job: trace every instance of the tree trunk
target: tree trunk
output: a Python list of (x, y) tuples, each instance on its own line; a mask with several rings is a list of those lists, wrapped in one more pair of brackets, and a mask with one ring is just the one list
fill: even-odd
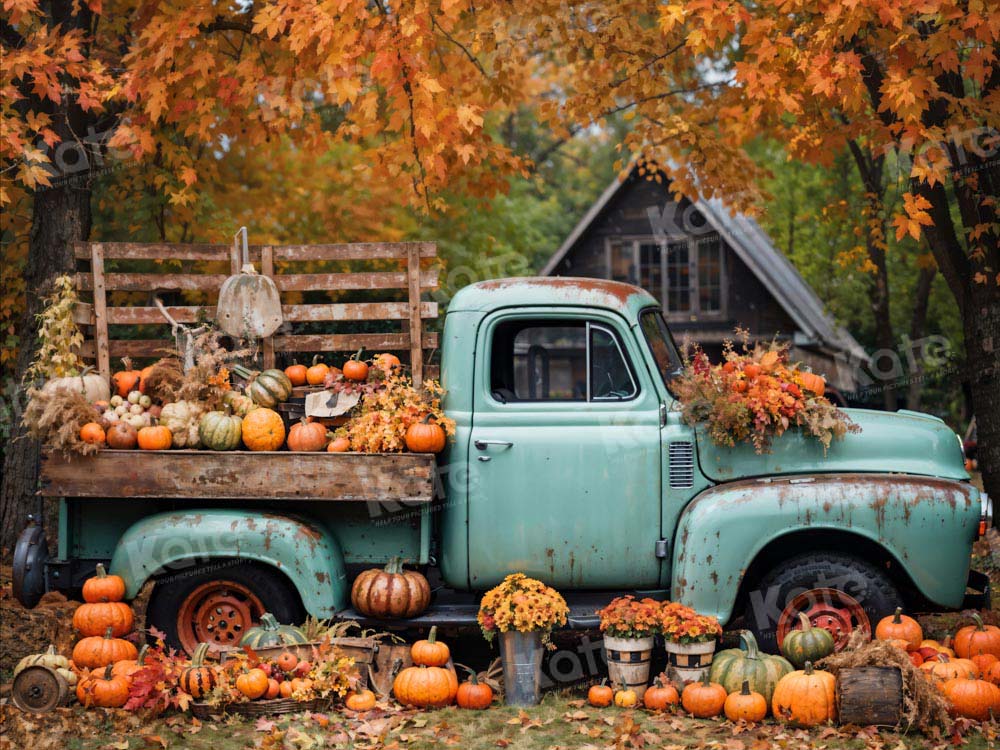
[[(26, 291), (26, 308), (19, 327), (19, 351), (16, 376), (21, 377), (32, 360), (36, 349), (36, 316), (41, 310), (43, 297), (51, 293), (54, 279), (59, 275), (72, 272), (75, 265), (71, 243), (87, 239), (91, 227), (90, 193), (89, 182), (82, 186), (74, 185), (72, 180), (65, 180), (35, 194), (29, 252), (25, 271)], [(25, 525), (27, 515), (35, 511), (39, 453), (38, 444), (26, 436), (20, 418), (26, 398), (22, 387), (18, 392), (11, 437), (4, 454), (2, 485), (0, 485), (0, 548), (12, 549), (17, 536)]]
[(977, 458), (986, 492), (995, 499), (1000, 499), (1000, 289), (994, 284), (976, 284), (972, 283), (966, 301), (963, 317), (964, 336), (967, 358), (967, 376), (969, 381), (977, 428)]
[(910, 376), (907, 397), (907, 408), (914, 411), (919, 411), (923, 387), (924, 369), (923, 363), (924, 357), (923, 347), (920, 343), (926, 334), (926, 322), (930, 295), (937, 270), (935, 266), (929, 265), (920, 268), (917, 282), (909, 335), (910, 336), (908, 356), (911, 361)]

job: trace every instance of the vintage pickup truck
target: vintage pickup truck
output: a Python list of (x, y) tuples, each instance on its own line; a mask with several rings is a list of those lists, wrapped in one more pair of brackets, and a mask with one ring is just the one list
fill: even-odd
[(682, 421), (670, 388), (681, 359), (655, 300), (641, 289), (617, 282), (566, 278), (521, 278), (476, 283), (459, 291), (448, 305), (442, 336), (441, 376), (447, 413), (457, 422), (457, 436), (441, 456), (170, 451), (145, 454), (106, 450), (91, 458), (45, 457), (43, 494), (60, 497), (58, 548), (50, 558), (40, 526), (30, 526), (17, 550), (20, 597), (31, 603), (46, 589), (74, 589), (100, 560), (125, 579), (129, 599), (152, 583), (147, 619), (187, 649), (200, 640), (229, 645), (266, 609), (285, 621), (301, 621), (304, 616), (359, 618), (349, 602), (352, 577), (397, 555), (428, 573), (434, 592), (432, 607), (409, 626), (473, 624), (478, 595), (511, 572), (522, 571), (559, 588), (571, 604), (571, 626), (594, 627), (594, 608), (617, 593), (635, 592), (682, 601), (727, 623), (744, 622), (769, 650), (801, 611), (842, 638), (852, 628), (868, 628), (897, 606), (920, 610), (963, 606), (970, 586), (988, 595), (982, 576), (970, 570), (970, 547), (992, 516), (991, 501), (968, 481), (960, 440), (942, 421), (926, 414), (849, 410), (862, 431), (834, 444), (826, 455), (816, 442), (789, 432), (761, 456), (749, 446), (721, 449)]

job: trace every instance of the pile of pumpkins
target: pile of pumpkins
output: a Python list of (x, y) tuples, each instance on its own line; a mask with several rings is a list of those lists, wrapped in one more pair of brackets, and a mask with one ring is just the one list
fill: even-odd
[[(128, 359), (123, 359), (126, 368), (112, 375), (113, 397), (93, 401), (98, 417), (82, 426), (79, 436), (84, 442), (116, 449), (166, 450), (172, 448), (203, 448), (215, 451), (232, 451), (244, 447), (251, 451), (277, 451), (284, 446), (291, 451), (345, 452), (350, 450), (350, 440), (330, 434), (324, 425), (306, 417), (286, 431), (284, 421), (275, 407), (291, 398), (293, 386), (322, 385), (330, 374), (338, 373), (348, 380), (363, 382), (368, 378), (370, 366), (360, 359), (360, 352), (346, 362), (342, 370), (328, 366), (315, 357), (312, 367), (294, 364), (284, 370), (268, 369), (258, 372), (239, 366), (233, 367), (233, 372), (248, 381), (244, 390), (226, 390), (223, 399), (223, 410), (208, 411), (197, 401), (182, 400), (162, 405), (155, 404), (145, 392), (152, 366), (139, 370), (132, 369)], [(407, 434), (407, 446), (411, 451), (436, 453), (443, 449), (446, 441), (443, 429), (434, 422), (427, 420), (411, 426), (413, 439)], [(376, 366), (386, 371), (401, 366), (395, 354), (383, 353), (372, 359)]]
[(419, 708), (439, 708), (455, 704), (460, 708), (472, 710), (486, 709), (493, 703), (494, 693), (491, 687), (479, 679), (475, 672), (466, 668), (469, 675), (467, 680), (459, 684), (455, 671), (450, 664), (451, 658), (449, 646), (436, 638), (436, 627), (432, 627), (426, 639), (416, 641), (411, 647), (410, 655), (414, 665), (401, 670), (394, 680), (392, 689), (394, 697), (401, 705)]
[[(835, 678), (830, 672), (814, 668), (812, 663), (834, 652), (833, 635), (821, 628), (813, 627), (803, 613), (800, 628), (790, 632), (781, 643), (782, 656), (762, 654), (751, 632), (741, 631), (742, 647), (717, 652), (703, 680), (686, 685), (680, 693), (662, 674), (642, 696), (642, 705), (655, 712), (679, 704), (694, 718), (708, 718), (724, 715), (732, 721), (760, 722), (771, 712), (778, 720), (800, 726), (814, 726), (836, 719)], [(924, 638), (919, 622), (899, 611), (879, 621), (874, 636), (904, 650), (912, 662), (943, 692), (953, 715), (982, 721), (1000, 712), (1000, 627), (985, 625), (977, 614), (972, 615), (975, 624), (958, 629), (951, 647)], [(617, 691), (603, 683), (589, 688), (588, 703), (598, 707), (613, 705), (629, 708), (640, 703), (635, 691), (623, 687)]]

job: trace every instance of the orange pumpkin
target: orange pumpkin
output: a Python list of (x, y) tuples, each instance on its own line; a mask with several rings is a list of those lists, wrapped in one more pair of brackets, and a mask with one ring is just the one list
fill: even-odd
[(373, 364), (384, 373), (388, 374), (402, 365), (399, 359), (396, 355), (389, 353), (382, 353), (377, 355), (373, 359)]
[(134, 427), (130, 425), (123, 420), (120, 420), (109, 427), (106, 433), (106, 441), (109, 448), (120, 450), (130, 450), (135, 448), (137, 443), (137, 433)]
[(991, 667), (1000, 661), (997, 657), (992, 654), (984, 653), (973, 655), (970, 659), (977, 668), (976, 676), (983, 680), (988, 673)]
[(355, 381), (362, 381), (366, 380), (368, 376), (369, 368), (367, 364), (360, 360), (360, 349), (352, 358), (345, 362), (342, 371), (344, 378)]
[(104, 636), (89, 636), (78, 641), (73, 650), (71, 659), (76, 666), (91, 669), (104, 667), (119, 661), (137, 659), (138, 652), (135, 646), (128, 641), (113, 636), (110, 626)]
[(105, 431), (101, 425), (95, 422), (88, 422), (81, 428), (79, 436), (82, 441), (89, 444), (104, 445), (106, 441), (106, 435)]
[(683, 708), (696, 718), (709, 718), (717, 716), (722, 713), (727, 697), (726, 690), (721, 684), (710, 682), (708, 669), (706, 670), (703, 681), (689, 683), (683, 690), (681, 694), (681, 701)]
[(384, 569), (368, 569), (359, 574), (352, 585), (351, 594), (352, 606), (360, 613), (371, 617), (382, 618), (411, 618), (417, 616), (427, 609), (430, 599), (430, 587), (426, 578), (420, 572), (404, 569), (400, 558), (392, 558)]
[(471, 710), (482, 710), (488, 708), (493, 702), (493, 690), (488, 684), (479, 681), (478, 676), (473, 670), (467, 669), (469, 677), (466, 681), (460, 684), (456, 696), (456, 703), (461, 708)]
[(128, 358), (122, 358), (124, 369), (113, 374), (111, 379), (116, 393), (123, 398), (127, 398), (130, 392), (137, 389), (139, 385), (141, 374), (139, 370), (132, 369), (131, 362)]
[(200, 643), (193, 654), (190, 665), (182, 671), (179, 682), (180, 689), (197, 699), (204, 696), (213, 689), (216, 683), (216, 671), (210, 666), (205, 664), (204, 660), (209, 648), (209, 643)]
[(724, 706), (724, 712), (729, 721), (738, 721), (757, 722), (764, 719), (768, 711), (768, 705), (764, 696), (759, 693), (751, 691), (749, 687), (749, 681), (743, 680), (740, 692), (734, 692), (727, 697)]
[(300, 422), (292, 426), (289, 432), (287, 442), (288, 448), (293, 451), (322, 451), (327, 445), (326, 428), (318, 422), (314, 422), (311, 417), (304, 417)]
[(124, 580), (120, 576), (107, 574), (103, 564), (99, 563), (96, 566), (96, 572), (94, 576), (85, 580), (82, 589), (83, 600), (88, 603), (105, 602), (117, 602), (123, 599), (126, 589)]
[(989, 667), (983, 677), (985, 679), (993, 684), (1000, 686), (1000, 660)]
[(680, 700), (679, 695), (675, 687), (668, 682), (664, 681), (663, 674), (655, 678), (653, 686), (647, 689), (643, 696), (643, 704), (646, 709), (654, 711), (661, 711), (672, 705), (676, 705)]
[(324, 363), (319, 360), (319, 355), (313, 358), (313, 363), (306, 372), (306, 381), (311, 385), (322, 385), (326, 377), (330, 372), (330, 368)]
[(453, 703), (457, 694), (458, 686), (457, 676), (450, 670), (439, 667), (413, 666), (402, 670), (396, 677), (393, 684), (393, 692), (396, 698), (402, 705), (423, 708), (435, 708), (447, 706)]
[(280, 683), (279, 690), (279, 694), (281, 698), (287, 698), (291, 697), (292, 693), (292, 684), (291, 680), (287, 680)]
[(614, 692), (610, 686), (606, 685), (606, 680), (602, 680), (600, 684), (591, 686), (588, 692), (587, 700), (593, 707), (605, 707), (610, 706), (613, 700)]
[(280, 654), (276, 660), (277, 665), (283, 672), (290, 672), (295, 669), (299, 662), (299, 660), (296, 654), (291, 652), (285, 651)]
[(112, 665), (112, 671), (114, 675), (125, 677), (131, 681), (133, 675), (137, 672), (146, 667), (145, 661), (148, 651), (148, 645), (144, 644), (139, 651), (136, 659), (132, 660), (124, 660), (116, 662)]
[(411, 657), (414, 664), (418, 665), (442, 667), (450, 660), (450, 648), (444, 643), (437, 640), (437, 629), (434, 625), (430, 630), (427, 639), (416, 641), (411, 648)]
[(123, 602), (98, 602), (81, 604), (73, 613), (73, 628), (83, 636), (101, 636), (111, 627), (113, 636), (119, 637), (126, 635), (132, 631), (134, 624), (134, 617), (131, 607)]
[(285, 440), (285, 429), (283, 420), (278, 413), (268, 408), (260, 407), (250, 412), (243, 420), (242, 427), (242, 439), (247, 448), (252, 451), (277, 451), (283, 444)]
[(281, 684), (275, 678), (268, 678), (268, 687), (263, 697), (266, 700), (271, 700), (279, 697)]
[(795, 671), (782, 677), (776, 685), (772, 699), (772, 707), (775, 717), (785, 722), (801, 726), (811, 726), (834, 720), (836, 713), (834, 690), (836, 681), (833, 675), (824, 671), (814, 671), (811, 662), (806, 662), (803, 670)]
[(154, 365), (150, 365), (140, 369), (138, 389), (141, 393), (146, 393), (146, 382), (154, 368)]
[(825, 392), (825, 379), (821, 376), (808, 372), (800, 371), (798, 374), (802, 387), (814, 393), (818, 396), (823, 396)]
[(367, 689), (357, 692), (353, 692), (348, 695), (345, 701), (346, 708), (355, 711), (367, 711), (375, 708), (376, 702), (376, 696), (372, 691)]
[(902, 608), (897, 607), (893, 615), (889, 615), (881, 620), (876, 627), (875, 635), (876, 639), (889, 641), (898, 639), (906, 641), (910, 648), (919, 648), (923, 637), (922, 629), (918, 622), (910, 617), (902, 614)]
[(284, 372), (293, 386), (304, 386), (307, 382), (307, 373), (308, 371), (306, 366), (296, 362), (285, 368)]
[(975, 673), (975, 666), (971, 661), (951, 658), (947, 654), (939, 653), (937, 657), (928, 660), (919, 668), (936, 682), (940, 684), (957, 677), (972, 677)]
[(744, 365), (743, 370), (744, 375), (748, 378), (755, 378), (760, 375), (761, 369), (760, 365), (756, 363), (752, 362)]
[(634, 690), (627, 688), (623, 685), (619, 690), (615, 691), (614, 698), (614, 705), (621, 708), (632, 708), (636, 706), (638, 702), (638, 698), (636, 693)]
[(129, 695), (129, 682), (126, 677), (115, 675), (110, 664), (102, 671), (94, 671), (84, 676), (77, 684), (76, 693), (78, 699), (83, 706), (88, 708), (92, 706), (108, 708), (118, 708), (123, 706), (127, 703)]
[(170, 448), (172, 443), (172, 434), (169, 428), (163, 425), (155, 425), (143, 427), (138, 431), (137, 439), (138, 445), (141, 450), (166, 450)]
[(990, 682), (970, 677), (959, 677), (948, 680), (944, 683), (941, 689), (950, 704), (950, 713), (975, 720), (984, 721), (1000, 712), (1000, 688)]
[(345, 437), (333, 437), (333, 433), (328, 433), (326, 437), (332, 438), (327, 446), (327, 452), (346, 452), (350, 450), (350, 440)]
[(239, 675), (236, 680), (236, 687), (239, 692), (252, 700), (262, 697), (268, 691), (268, 676), (261, 668), (254, 668), (243, 674)]
[(446, 442), (446, 434), (443, 428), (435, 422), (430, 421), (434, 415), (426, 415), (422, 420), (410, 425), (407, 429), (405, 435), (405, 442), (408, 450), (417, 453), (437, 453), (444, 449)]
[(972, 617), (976, 624), (963, 627), (956, 633), (954, 641), (954, 649), (957, 656), (964, 658), (968, 658), (974, 654), (990, 654), (1000, 658), (1000, 630), (997, 626), (984, 624), (979, 614), (973, 612)]

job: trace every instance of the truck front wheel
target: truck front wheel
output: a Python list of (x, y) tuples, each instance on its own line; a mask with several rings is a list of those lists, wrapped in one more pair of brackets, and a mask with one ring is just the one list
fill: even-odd
[(304, 618), (303, 608), (297, 592), (283, 575), (269, 566), (241, 561), (220, 561), (196, 569), (166, 576), (157, 580), (147, 608), (147, 625), (153, 625), (165, 633), (167, 644), (192, 654), (199, 642), (209, 643), (211, 650), (237, 647), (245, 632), (258, 623), (263, 612), (271, 612), (281, 623), (300, 624)]
[(805, 613), (814, 626), (824, 627), (832, 632), (838, 649), (843, 647), (853, 630), (861, 629), (871, 633), (876, 623), (902, 604), (902, 597), (888, 576), (872, 564), (852, 556), (835, 553), (807, 553), (790, 559), (764, 576), (759, 585), (748, 593), (745, 612), (745, 624), (754, 634), (761, 648), (772, 653), (778, 653), (780, 641), (786, 632), (796, 626), (799, 611)]

